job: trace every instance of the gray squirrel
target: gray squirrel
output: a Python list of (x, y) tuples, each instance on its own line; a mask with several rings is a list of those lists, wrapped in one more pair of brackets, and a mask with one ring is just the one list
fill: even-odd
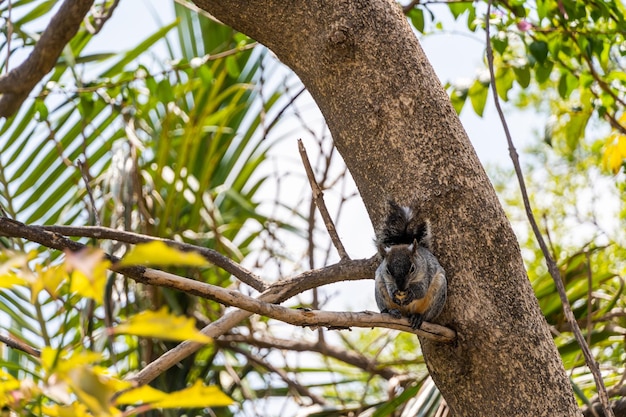
[(429, 222), (418, 219), (415, 211), (408, 207), (402, 207), (390, 199), (388, 214), (383, 228), (377, 235), (376, 244), (382, 260), (375, 273), (375, 298), (381, 313), (387, 313), (397, 318), (407, 317), (413, 329), (419, 329), (423, 321), (430, 321), (439, 315), (445, 304), (447, 293), (447, 283), (445, 272), (431, 251), (431, 238)]

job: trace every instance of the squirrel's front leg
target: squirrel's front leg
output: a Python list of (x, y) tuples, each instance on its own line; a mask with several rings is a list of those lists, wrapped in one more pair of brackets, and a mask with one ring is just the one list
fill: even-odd
[(385, 308), (381, 310), (381, 313), (384, 313), (389, 314), (395, 318), (398, 319), (402, 317), (402, 316), (401, 312), (397, 309), (391, 309)]

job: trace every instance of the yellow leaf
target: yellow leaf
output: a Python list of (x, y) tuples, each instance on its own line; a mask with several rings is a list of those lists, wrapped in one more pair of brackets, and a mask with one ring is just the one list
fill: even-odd
[(81, 403), (75, 402), (69, 405), (63, 405), (44, 406), (42, 407), (43, 415), (54, 417), (92, 417), (92, 414), (88, 413), (86, 406)]
[(25, 286), (27, 283), (27, 281), (13, 273), (10, 272), (5, 274), (0, 274), (0, 288), (8, 289), (14, 286)]
[(120, 324), (112, 329), (114, 334), (129, 334), (139, 336), (171, 340), (183, 341), (188, 340), (203, 343), (210, 343), (212, 339), (195, 329), (195, 319), (182, 316), (175, 316), (167, 312), (165, 307), (157, 311), (144, 311), (132, 317), (125, 323)]
[(141, 404), (152, 403), (164, 399), (168, 394), (148, 385), (144, 385), (125, 392), (118, 396), (116, 400), (116, 404), (121, 405), (126, 405)]
[(31, 257), (31, 256), (23, 253), (6, 250), (2, 250), (0, 253), (0, 288), (11, 288), (12, 286), (19, 285), (24, 286), (28, 284), (28, 281), (18, 275), (17, 270), (23, 270), (27, 268), (27, 264)]
[(168, 246), (164, 243), (160, 241), (155, 241), (137, 245), (119, 262), (119, 266), (144, 265), (173, 266), (192, 266), (201, 267), (209, 265), (208, 261), (198, 253), (192, 252), (184, 252)]
[(66, 251), (65, 265), (68, 272), (72, 272), (70, 291), (75, 292), (84, 297), (93, 299), (99, 304), (103, 303), (104, 294), (107, 277), (107, 271), (112, 263), (104, 258), (104, 252), (99, 249), (89, 248), (76, 252)]
[(617, 143), (616, 147), (618, 152), (622, 158), (626, 158), (626, 135), (620, 134), (617, 138)]
[(617, 174), (620, 170), (626, 158), (626, 136), (614, 133), (608, 138), (602, 159), (604, 167), (612, 172), (613, 174)]
[(35, 267), (35, 272), (31, 284), (31, 301), (33, 303), (40, 291), (45, 290), (54, 298), (58, 298), (59, 293), (59, 289), (63, 283), (68, 279), (68, 276), (63, 265), (59, 265), (45, 268), (38, 264)]
[[(64, 350), (59, 351), (46, 346), (42, 351), (41, 358), (41, 363), (48, 376), (46, 380), (47, 396), (57, 393), (56, 397), (66, 397), (68, 393), (73, 393), (80, 404), (94, 416), (116, 416), (122, 413), (112, 406), (115, 393), (131, 387), (131, 383), (110, 376), (108, 369), (95, 365), (102, 360), (102, 355), (88, 350), (68, 352)], [(71, 409), (64, 407), (56, 410), (58, 416), (71, 415)]]
[(104, 368), (96, 367), (90, 367), (85, 365), (72, 369), (68, 374), (68, 380), (72, 390), (80, 402), (86, 405), (89, 410), (96, 416), (111, 416), (121, 414), (120, 412), (111, 406), (115, 393), (122, 389), (128, 388), (131, 384), (108, 376), (102, 372)]
[(102, 355), (98, 353), (89, 350), (80, 352), (76, 351), (72, 352), (71, 354), (64, 350), (60, 352), (53, 348), (49, 347), (44, 347), (41, 352), (41, 356), (40, 358), (42, 367), (49, 374), (56, 373), (63, 377), (65, 377), (69, 371), (75, 368), (86, 365), (91, 365), (100, 362), (102, 359)]
[(150, 387), (144, 386), (131, 390), (119, 396), (116, 403), (121, 405), (144, 404), (149, 404), (154, 408), (189, 408), (212, 407), (218, 407), (231, 405), (234, 402), (216, 386), (204, 386), (201, 381), (196, 381), (196, 383), (188, 388), (168, 394)]
[(218, 407), (231, 405), (234, 401), (215, 386), (204, 386), (201, 381), (197, 381), (194, 385), (190, 387), (167, 395), (167, 397), (152, 404), (155, 408), (171, 408), (188, 407), (192, 408), (201, 407)]

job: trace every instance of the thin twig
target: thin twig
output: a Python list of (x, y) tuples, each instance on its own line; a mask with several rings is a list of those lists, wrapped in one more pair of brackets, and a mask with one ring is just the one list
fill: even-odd
[(582, 350), (586, 363), (594, 378), (599, 397), (604, 409), (605, 416), (614, 417), (613, 411), (610, 406), (605, 386), (597, 364), (588, 346), (572, 311), (558, 267), (550, 252), (540, 231), (532, 211), (518, 154), (514, 145), (510, 131), (500, 104), (495, 81), (494, 61), (490, 38), (490, 14), (493, 0), (489, 0), (486, 15), (486, 49), (488, 65), (491, 79), (491, 85), (496, 109), (500, 118), (507, 141), (510, 155), (517, 177), (526, 213), (531, 227), (545, 258), (548, 269), (555, 283), (563, 308), (565, 316), (571, 327), (575, 337)]
[(298, 146), (300, 154), (312, 191), (315, 203), (323, 219), (332, 242), (337, 250), (341, 260), (345, 260), (350, 259), (338, 235), (334, 224), (323, 199), (323, 192), (317, 183), (305, 149), (301, 139), (298, 139)]
[(250, 352), (240, 348), (233, 344), (228, 344), (227, 348), (246, 357), (249, 361), (265, 368), (269, 371), (276, 374), (286, 383), (288, 387), (292, 389), (301, 396), (310, 398), (314, 403), (322, 405), (327, 404), (327, 401), (312, 392), (307, 388), (290, 377), (285, 370), (274, 366), (269, 362), (253, 355)]
[(296, 352), (314, 352), (338, 360), (375, 375), (378, 375), (388, 380), (395, 378), (401, 375), (390, 366), (386, 366), (373, 360), (356, 350), (350, 349), (340, 348), (326, 343), (312, 342), (300, 339), (283, 339), (265, 335), (225, 335), (217, 340), (220, 341), (243, 343), (261, 348), (280, 350), (286, 350)]
[(89, 184), (89, 174), (88, 169), (84, 163), (80, 160), (77, 160), (77, 164), (82, 176), (85, 185), (91, 208), (93, 218), (96, 226), (101, 226), (100, 219), (97, 212), (95, 201), (91, 188)]
[(114, 0), (112, 4), (107, 8), (105, 13), (100, 13), (94, 16), (94, 20), (96, 25), (92, 33), (94, 35), (99, 33), (103, 27), (106, 22), (112, 17), (113, 13), (119, 4), (119, 0)]
[(22, 351), (32, 356), (39, 358), (41, 354), (40, 351), (21, 341), (10, 335), (7, 336), (0, 334), (0, 343), (5, 343), (8, 347)]
[(587, 249), (585, 252), (586, 261), (588, 293), (587, 294), (587, 344), (590, 345), (591, 341), (593, 326), (593, 276), (591, 266), (591, 262), (590, 253)]

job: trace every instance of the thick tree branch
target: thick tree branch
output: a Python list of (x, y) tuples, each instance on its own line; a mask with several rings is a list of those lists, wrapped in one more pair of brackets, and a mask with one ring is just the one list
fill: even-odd
[[(392, 0), (305, 0), (287, 2), (274, 0), (193, 0), (201, 7), (222, 21), (270, 48), (278, 58), (296, 73), (318, 105), (332, 134), (334, 144), (348, 167), (375, 228), (379, 228), (384, 219), (386, 199), (390, 197), (404, 204), (418, 203), (420, 211), (431, 219), (435, 243), (433, 250), (449, 276), (447, 303), (438, 321), (455, 329), (458, 335), (453, 344), (443, 344), (421, 338), (421, 347), (430, 373), (454, 414), (478, 416), (495, 415), (544, 415), (577, 416), (579, 411), (566, 373), (530, 285), (515, 236), (484, 170), (446, 94), (397, 2)], [(551, 396), (538, 396), (537, 392), (551, 392)]]
[[(223, 288), (155, 269), (146, 268), (141, 277), (133, 276), (131, 277), (146, 284), (170, 288), (213, 300), (225, 305), (235, 307), (294, 325), (312, 327), (327, 327), (331, 329), (348, 329), (352, 327), (384, 327), (413, 333), (440, 342), (451, 342), (454, 338), (454, 332), (446, 328), (426, 322), (419, 330), (412, 329), (406, 318), (396, 319), (390, 315), (371, 312), (337, 312), (306, 310), (295, 310), (247, 296), (238, 291)], [(125, 269), (119, 269), (114, 266), (111, 268), (117, 272), (124, 273)], [(302, 285), (298, 285), (299, 292), (303, 292)], [(267, 292), (275, 292), (274, 287)], [(362, 279), (362, 276), (355, 276), (356, 279)]]
[(0, 77), (0, 117), (10, 117), (15, 113), (38, 82), (53, 68), (66, 45), (77, 33), (83, 20), (93, 4), (93, 0), (66, 0), (52, 19), (36, 44), (33, 50), (26, 60), (7, 74)]

